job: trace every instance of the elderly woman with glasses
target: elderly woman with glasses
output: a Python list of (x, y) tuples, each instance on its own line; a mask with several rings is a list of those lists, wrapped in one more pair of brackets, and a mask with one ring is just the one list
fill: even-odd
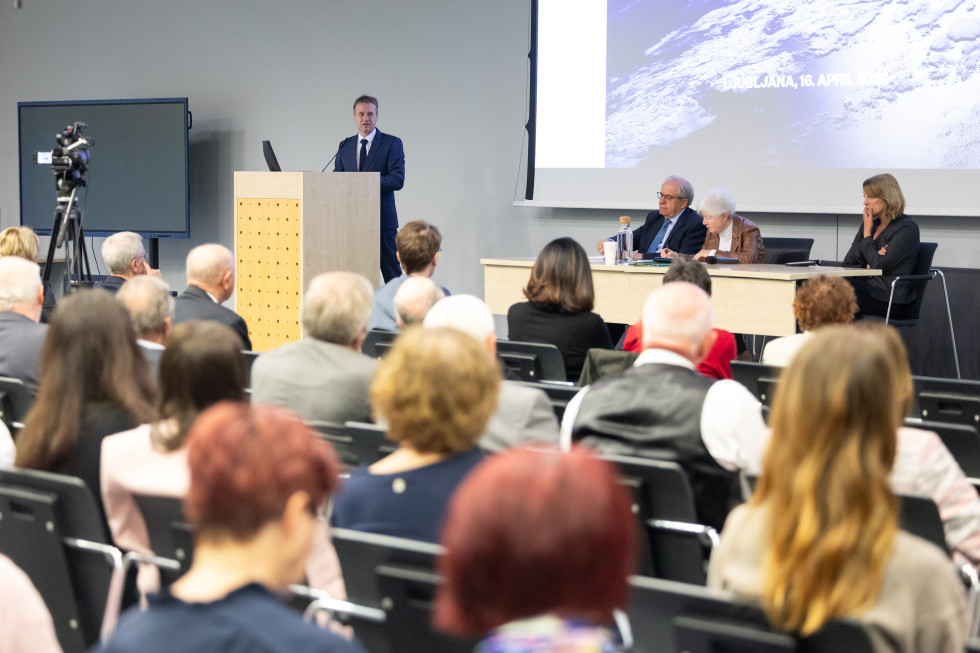
[[(694, 260), (703, 261), (710, 256), (736, 258), (739, 263), (766, 263), (764, 247), (760, 231), (756, 224), (736, 213), (736, 203), (730, 191), (723, 188), (717, 188), (709, 191), (702, 204), (701, 213), (707, 232), (701, 249), (693, 255)], [(663, 255), (671, 257), (684, 254), (667, 250)]]

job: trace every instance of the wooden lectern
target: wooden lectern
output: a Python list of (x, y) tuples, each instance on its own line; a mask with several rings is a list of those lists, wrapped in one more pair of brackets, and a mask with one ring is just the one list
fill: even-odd
[(234, 172), (235, 220), (235, 254), (237, 265), (236, 310), (246, 321), (254, 351), (266, 351), (301, 338), (300, 307), (303, 293), (311, 280), (321, 272), (345, 270), (363, 274), (376, 288), (379, 278), (380, 224), (380, 173)]

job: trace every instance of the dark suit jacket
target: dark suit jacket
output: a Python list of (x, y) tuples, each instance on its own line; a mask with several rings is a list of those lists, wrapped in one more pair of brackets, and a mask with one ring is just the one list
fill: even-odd
[(196, 286), (190, 285), (175, 299), (175, 305), (173, 323), (175, 325), (185, 321), (194, 320), (209, 320), (218, 322), (229, 327), (241, 337), (244, 350), (251, 350), (251, 343), (245, 321), (235, 312), (213, 301), (206, 291)]
[(126, 280), (125, 278), (115, 275), (110, 275), (105, 277), (96, 287), (102, 288), (114, 294), (119, 290)]
[(22, 379), (32, 391), (36, 391), (40, 373), (41, 351), (48, 327), (37, 323), (28, 317), (12, 311), (0, 311), (0, 376)]
[[(665, 244), (666, 248), (682, 254), (695, 254), (700, 250), (707, 231), (700, 216), (689, 207), (682, 211), (669, 235)], [(663, 216), (657, 211), (651, 211), (646, 217), (645, 224), (633, 231), (633, 242), (634, 250), (643, 254), (645, 258), (650, 258), (655, 255), (659, 256), (659, 251), (655, 254), (646, 254), (664, 221)]]
[[(362, 172), (380, 172), (380, 221), (381, 231), (398, 229), (398, 222), (394, 196), (394, 191), (400, 190), (404, 185), (405, 169), (404, 154), (402, 142), (399, 138), (376, 131)], [(342, 141), (335, 162), (334, 172), (357, 172), (356, 152), (360, 147), (360, 135), (354, 135)]]
[[(751, 221), (740, 216), (736, 213), (732, 217), (732, 236), (731, 251), (716, 251), (716, 256), (737, 258), (740, 263), (766, 263), (764, 246), (760, 231), (757, 225)], [(720, 235), (708, 231), (701, 249), (708, 250), (718, 250)]]
[[(863, 221), (859, 226), (854, 240), (843, 260), (844, 265), (855, 265), (882, 270), (882, 276), (867, 278), (867, 289), (871, 297), (879, 301), (888, 302), (892, 282), (895, 276), (913, 274), (919, 247), (920, 238), (918, 225), (904, 213), (890, 222), (876, 238), (864, 236)], [(909, 303), (917, 297), (910, 283), (896, 283), (894, 303)], [(880, 220), (876, 218), (873, 223), (872, 234), (879, 227)], [(886, 254), (882, 255), (877, 253), (883, 246), (887, 246)]]

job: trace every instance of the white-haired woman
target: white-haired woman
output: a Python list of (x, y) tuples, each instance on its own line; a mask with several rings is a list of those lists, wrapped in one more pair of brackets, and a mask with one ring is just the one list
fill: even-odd
[[(766, 263), (765, 252), (760, 230), (756, 224), (736, 213), (736, 203), (730, 191), (723, 188), (715, 188), (708, 192), (702, 204), (701, 213), (707, 231), (704, 243), (700, 251), (693, 255), (694, 260), (703, 261), (709, 256), (737, 258), (739, 263)], [(673, 256), (677, 254), (668, 250), (664, 255)]]

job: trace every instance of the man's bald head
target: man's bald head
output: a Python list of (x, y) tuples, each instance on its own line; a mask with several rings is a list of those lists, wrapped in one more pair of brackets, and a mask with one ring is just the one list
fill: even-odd
[(426, 315), (423, 323), (426, 328), (438, 328), (445, 327), (452, 328), (467, 334), (486, 347), (491, 358), (496, 356), (496, 346), (495, 321), (491, 310), (485, 302), (472, 295), (461, 294), (448, 297), (438, 302)]
[(122, 285), (116, 295), (116, 299), (124, 305), (129, 313), (138, 337), (163, 345), (170, 330), (175, 302), (171, 294), (168, 284), (161, 279), (146, 275), (141, 275), (128, 280)]
[(220, 244), (205, 244), (193, 248), (187, 256), (186, 265), (187, 284), (200, 287), (215, 296), (221, 302), (227, 300), (234, 290), (235, 270), (234, 256), (230, 250)]
[(642, 349), (659, 348), (674, 351), (696, 362), (703, 355), (705, 342), (711, 332), (713, 320), (713, 311), (709, 296), (701, 289), (690, 283), (679, 281), (664, 285), (650, 294), (644, 306), (642, 317)]
[(445, 296), (443, 292), (429, 277), (409, 276), (398, 288), (393, 301), (399, 327), (403, 329), (409, 326), (421, 323), (430, 309)]

